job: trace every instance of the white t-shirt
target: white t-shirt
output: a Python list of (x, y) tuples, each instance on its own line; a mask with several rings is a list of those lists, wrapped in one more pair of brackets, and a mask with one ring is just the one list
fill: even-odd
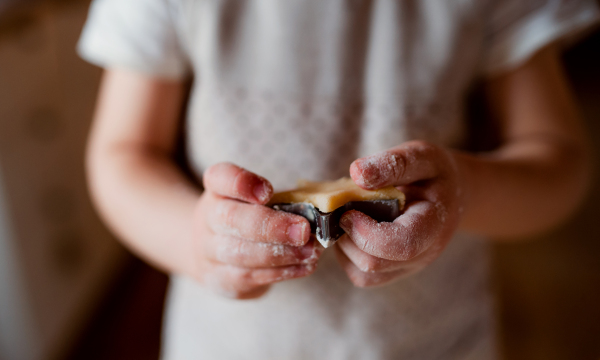
[[(95, 0), (78, 49), (84, 58), (103, 67), (125, 68), (155, 76), (177, 79), (195, 75), (187, 116), (188, 155), (198, 176), (209, 166), (220, 161), (231, 161), (268, 178), (278, 189), (293, 187), (297, 179), (324, 180), (346, 176), (352, 160), (415, 138), (447, 146), (462, 146), (466, 135), (464, 116), (465, 94), (475, 79), (515, 68), (548, 42), (589, 25), (598, 16), (594, 0), (189, 0)], [(174, 275), (169, 294), (164, 331), (163, 359), (495, 359), (493, 308), (489, 288), (486, 242), (458, 233), (440, 258), (419, 274), (383, 287), (366, 289), (354, 288), (329, 251), (324, 254), (316, 273), (310, 277), (276, 284), (264, 298), (250, 301), (227, 300), (186, 278)]]

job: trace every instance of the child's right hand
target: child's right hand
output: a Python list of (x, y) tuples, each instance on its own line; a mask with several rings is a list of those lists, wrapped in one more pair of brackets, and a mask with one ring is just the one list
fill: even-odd
[(259, 297), (267, 291), (270, 284), (285, 280), (307, 276), (315, 271), (317, 261), (323, 249), (311, 236), (310, 226), (307, 220), (300, 216), (274, 210), (265, 206), (273, 194), (273, 188), (266, 179), (230, 163), (219, 163), (206, 170), (203, 179), (205, 190), (197, 204), (194, 216), (194, 229), (195, 273), (202, 284), (228, 297), (243, 299)]

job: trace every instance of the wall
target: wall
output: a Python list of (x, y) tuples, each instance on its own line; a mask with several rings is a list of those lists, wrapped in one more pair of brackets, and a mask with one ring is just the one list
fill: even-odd
[[(30, 317), (36, 337), (27, 346), (41, 349), (34, 354), (23, 355), (23, 358), (53, 358), (59, 355), (79, 331), (121, 264), (124, 252), (101, 223), (92, 209), (85, 184), (83, 161), (84, 148), (101, 71), (85, 63), (75, 55), (75, 45), (87, 13), (88, 1), (70, 1), (57, 6), (44, 1), (18, 13), (0, 32), (0, 163), (3, 167), (2, 180), (5, 197), (0, 205), (9, 216), (0, 232), (12, 263), (8, 280), (19, 285), (1, 288), (4, 313), (20, 313), (14, 306), (21, 304), (24, 317), (9, 325), (14, 329), (25, 326), (25, 319)], [(15, 335), (3, 331), (4, 343), (17, 348), (21, 341), (8, 341), (6, 335)], [(24, 298), (24, 302), (12, 300), (20, 296)], [(16, 288), (22, 289), (22, 294), (17, 294)]]

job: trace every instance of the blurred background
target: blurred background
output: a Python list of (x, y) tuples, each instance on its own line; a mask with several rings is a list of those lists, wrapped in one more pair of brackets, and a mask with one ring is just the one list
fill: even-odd
[[(0, 359), (158, 359), (161, 319), (168, 276), (149, 267), (122, 248), (104, 227), (91, 207), (84, 181), (83, 154), (101, 71), (79, 59), (75, 53), (75, 45), (86, 17), (89, 0), (19, 1), (0, 0)], [(504, 359), (600, 359), (600, 176), (600, 65), (600, 30), (586, 35), (565, 52), (564, 63), (586, 120), (596, 155), (595, 181), (586, 203), (570, 222), (552, 232), (526, 242), (496, 245), (494, 251), (494, 272), (498, 301), (498, 315), (503, 355)]]

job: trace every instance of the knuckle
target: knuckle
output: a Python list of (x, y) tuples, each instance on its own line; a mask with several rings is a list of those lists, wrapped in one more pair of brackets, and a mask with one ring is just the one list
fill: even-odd
[(375, 272), (380, 271), (382, 267), (381, 260), (376, 258), (372, 256), (369, 256), (362, 259), (359, 266), (358, 266), (361, 271), (367, 273), (371, 273)]
[(240, 269), (235, 276), (235, 281), (241, 288), (245, 288), (254, 281), (253, 271), (249, 269)]
[(440, 148), (437, 146), (425, 141), (419, 140), (414, 140), (406, 144), (406, 156), (405, 161), (416, 160), (423, 157), (430, 158), (440, 154)]
[(267, 240), (272, 236), (270, 236), (273, 231), (277, 226), (277, 218), (268, 212), (262, 209), (258, 209), (258, 214), (262, 221), (258, 222), (257, 220), (257, 233), (261, 239)]
[(398, 180), (403, 178), (405, 174), (408, 162), (405, 155), (402, 153), (398, 154), (390, 154), (391, 160), (389, 161), (395, 165), (389, 168), (392, 172), (391, 176), (394, 180)]
[(219, 176), (227, 172), (230, 167), (235, 166), (231, 163), (227, 162), (223, 162), (212, 165), (204, 171), (203, 178), (203, 182), (205, 186), (210, 186), (215, 183), (211, 180), (218, 180)]
[(252, 174), (248, 171), (240, 168), (241, 169), (237, 169), (235, 177), (232, 183), (232, 188), (231, 190), (232, 194), (243, 197), (247, 197), (248, 187), (248, 183), (250, 180)]
[(352, 239), (356, 242), (355, 243), (360, 250), (366, 253), (368, 253), (375, 250), (374, 245), (373, 247), (373, 242), (369, 235), (364, 235), (357, 232), (357, 233), (353, 234), (353, 235)]
[[(296, 222), (290, 218), (291, 214), (287, 214), (282, 212), (278, 212), (268, 209), (263, 208), (261, 214), (262, 222), (260, 225), (259, 230), (261, 235), (265, 240), (281, 242), (288, 242), (289, 238), (289, 226)], [(302, 219), (303, 223), (305, 220), (306, 219)]]
[(398, 256), (398, 260), (402, 261), (406, 261), (414, 259), (418, 254), (418, 250), (416, 246), (410, 243), (403, 247)]
[(435, 151), (438, 147), (429, 142), (422, 140), (413, 140), (408, 143), (409, 146), (423, 152), (431, 151)]
[(220, 201), (215, 204), (213, 215), (213, 219), (215, 223), (226, 227), (230, 227), (234, 223), (235, 207), (232, 202), (226, 201)]
[(316, 272), (317, 268), (317, 264), (315, 263), (311, 263), (313, 264), (308, 264), (303, 266), (303, 267), (305, 270), (305, 276), (307, 276), (311, 275)]
[(278, 244), (271, 244), (259, 243), (262, 248), (264, 249), (258, 257), (264, 265), (275, 266), (281, 263), (286, 257), (290, 257), (290, 252), (284, 245)]
[(216, 247), (215, 254), (216, 260), (224, 263), (239, 264), (244, 264), (246, 257), (248, 253), (248, 250), (244, 242), (237, 241), (233, 242), (229, 241), (230, 239), (225, 237), (221, 237), (218, 242), (220, 243)]
[(397, 259), (400, 261), (406, 261), (414, 259), (416, 255), (415, 247), (410, 245), (403, 246), (399, 253), (398, 252)]

